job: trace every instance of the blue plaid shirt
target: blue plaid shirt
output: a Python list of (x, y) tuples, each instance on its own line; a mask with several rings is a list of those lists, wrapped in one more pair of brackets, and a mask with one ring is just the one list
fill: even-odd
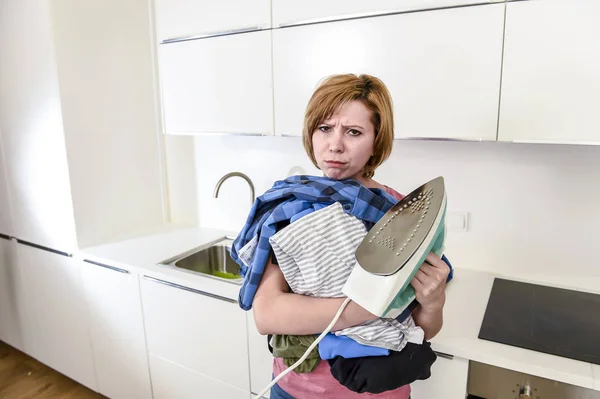
[[(337, 202), (341, 203), (344, 210), (362, 220), (369, 229), (398, 201), (383, 189), (369, 189), (352, 179), (338, 180), (323, 177), (300, 175), (275, 182), (273, 187), (255, 200), (244, 226), (232, 245), (231, 256), (240, 266), (240, 272), (244, 279), (239, 294), (239, 303), (243, 310), (249, 310), (266, 265), (271, 249), (269, 238), (286, 225), (308, 214)], [(251, 262), (248, 266), (238, 255), (240, 249), (253, 239), (259, 239)]]
[[(244, 278), (239, 294), (239, 304), (242, 309), (247, 310), (251, 309), (253, 300), (271, 251), (269, 238), (285, 226), (308, 214), (337, 202), (341, 203), (345, 211), (363, 221), (368, 231), (398, 200), (384, 190), (375, 188), (367, 188), (353, 179), (337, 180), (324, 177), (301, 175), (274, 182), (273, 187), (257, 198), (253, 204), (245, 224), (233, 243), (230, 255), (233, 260), (240, 265), (240, 273)], [(250, 261), (243, 261), (239, 251), (254, 239), (255, 248)]]

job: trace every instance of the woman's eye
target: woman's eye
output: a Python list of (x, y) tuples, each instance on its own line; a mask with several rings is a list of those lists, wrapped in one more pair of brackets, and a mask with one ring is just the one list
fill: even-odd
[(361, 132), (355, 129), (351, 129), (349, 132), (351, 135), (356, 136), (361, 134)]
[(323, 132), (328, 132), (330, 129), (330, 127), (328, 126), (320, 126), (319, 129)]

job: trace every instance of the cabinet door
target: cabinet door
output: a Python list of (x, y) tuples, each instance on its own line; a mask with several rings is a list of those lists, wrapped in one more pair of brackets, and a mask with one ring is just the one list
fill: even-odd
[(165, 44), (160, 46), (159, 62), (165, 130), (169, 134), (228, 133), (273, 134), (272, 72), (271, 65), (271, 31), (256, 32)]
[(152, 397), (148, 362), (138, 279), (136, 275), (131, 275), (127, 271), (82, 261), (80, 264), (90, 320), (90, 332), (98, 392), (109, 398), (116, 399), (148, 398)]
[(25, 298), (21, 275), (18, 267), (16, 255), (16, 241), (0, 238), (0, 340), (22, 351), (23, 350), (21, 328), (21, 312)]
[(160, 280), (154, 280), (144, 277), (141, 281), (141, 290), (148, 349), (149, 353), (205, 376), (240, 389), (249, 394), (249, 376), (246, 314), (238, 305), (231, 300)]
[(180, 0), (154, 0), (155, 22), (158, 40), (160, 41), (177, 38), (251, 28), (269, 28), (271, 24), (271, 0), (222, 0), (218, 1)]
[(325, 2), (317, 0), (294, 1), (284, 0), (272, 0), (273, 16), (273, 25), (276, 27), (320, 21), (335, 20), (346, 18), (421, 10), (434, 9), (462, 5), (501, 2), (505, 0), (385, 0), (380, 0), (376, 2), (369, 2), (358, 0), (330, 0)]
[[(247, 314), (248, 336), (249, 348), (250, 382), (251, 392), (256, 395), (266, 387), (272, 381), (273, 363), (273, 356), (269, 350), (266, 335), (262, 335), (258, 332), (251, 309)], [(269, 392), (262, 397), (269, 397)]]
[(11, 236), (14, 236), (14, 229), (12, 219), (10, 203), (10, 195), (8, 191), (8, 186), (5, 162), (5, 157), (3, 154), (2, 137), (2, 133), (0, 130), (0, 205), (0, 234)]
[(153, 399), (193, 399), (204, 398), (245, 399), (249, 399), (249, 393), (245, 391), (184, 367), (167, 360), (161, 357), (150, 354), (149, 359), (152, 375), (153, 395)]
[(432, 399), (436, 398), (453, 399), (465, 399), (467, 392), (468, 364), (468, 360), (459, 358), (446, 358), (438, 355), (436, 362), (432, 366), (431, 377), (426, 380), (420, 380), (411, 384), (412, 391), (411, 396), (412, 399)]
[(600, 25), (597, 20), (600, 15), (600, 2), (587, 0), (553, 1), (531, 0), (533, 1), (507, 3), (506, 30), (499, 128), (499, 141), (510, 141), (585, 143), (587, 142), (600, 143), (600, 120), (597, 115), (600, 104)]
[(25, 314), (22, 325), (23, 331), (23, 345), (26, 353), (61, 373), (93, 390), (96, 388), (85, 297), (82, 286), (79, 264), (72, 258), (18, 243), (17, 259), (22, 272), (23, 284), (28, 288), (25, 304)]
[(0, 37), (8, 39), (0, 41), (0, 129), (2, 136), (3, 157), (6, 170), (15, 237), (44, 246), (69, 251), (76, 247), (74, 218), (71, 200), (68, 167), (63, 130), (61, 109), (53, 45), (49, 2), (34, 0), (4, 2), (0, 13)]
[(273, 30), (275, 120), (276, 134), (300, 135), (306, 106), (312, 93), (321, 79), (329, 75), (341, 73), (370, 74), (382, 79), (391, 92), (394, 107), (395, 133), (397, 138), (424, 137), (487, 140), (496, 140), (496, 135), (502, 47), (504, 5), (490, 5), (386, 16)]

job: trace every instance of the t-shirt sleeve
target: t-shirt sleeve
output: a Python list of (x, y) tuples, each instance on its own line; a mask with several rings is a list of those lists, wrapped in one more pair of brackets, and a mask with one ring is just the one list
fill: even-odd
[(387, 193), (391, 195), (398, 200), (402, 200), (404, 197), (405, 196), (401, 194), (392, 188), (387, 186), (385, 186), (386, 190)]

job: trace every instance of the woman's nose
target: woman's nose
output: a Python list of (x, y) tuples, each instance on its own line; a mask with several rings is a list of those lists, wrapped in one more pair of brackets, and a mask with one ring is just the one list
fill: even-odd
[(329, 136), (329, 151), (332, 152), (343, 152), (343, 134), (342, 134), (338, 131), (334, 131)]

